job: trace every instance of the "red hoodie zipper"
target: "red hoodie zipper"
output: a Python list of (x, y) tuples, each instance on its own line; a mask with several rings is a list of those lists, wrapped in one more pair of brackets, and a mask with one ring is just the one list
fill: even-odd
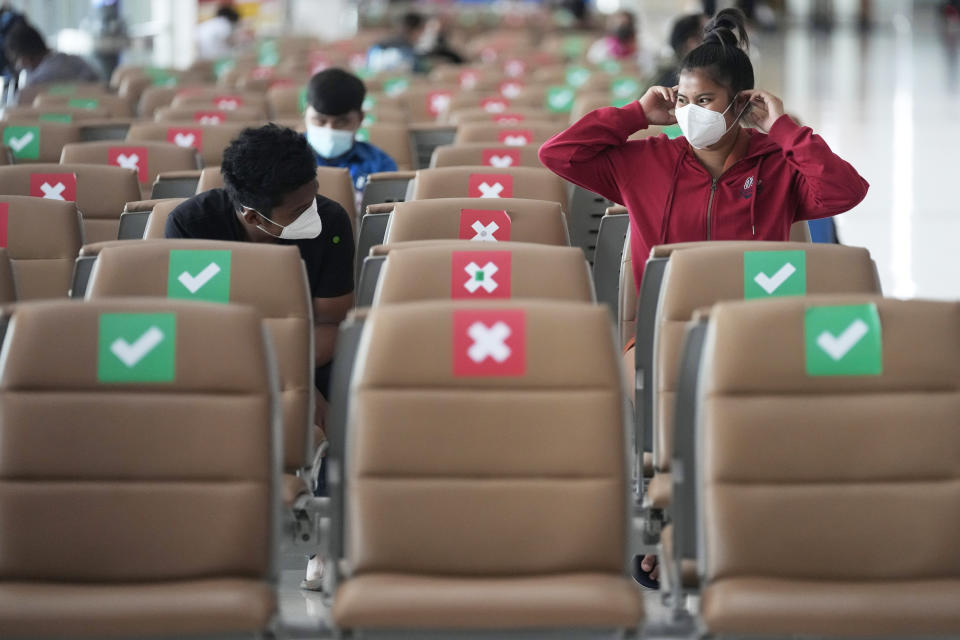
[(706, 219), (707, 226), (706, 231), (706, 240), (711, 240), (711, 218), (712, 206), (719, 178), (719, 177), (712, 179), (712, 183), (710, 195), (708, 202), (708, 205)]

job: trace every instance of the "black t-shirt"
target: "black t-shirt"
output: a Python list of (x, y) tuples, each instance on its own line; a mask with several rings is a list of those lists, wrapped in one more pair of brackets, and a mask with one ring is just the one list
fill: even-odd
[[(312, 297), (325, 298), (341, 296), (353, 291), (354, 240), (349, 217), (341, 205), (323, 196), (317, 195), (317, 209), (322, 222), (322, 232), (317, 238), (305, 240), (277, 240), (278, 244), (296, 245), (305, 264)], [(165, 237), (236, 241), (249, 241), (226, 190), (214, 189), (193, 197), (177, 206), (170, 214), (165, 227)]]

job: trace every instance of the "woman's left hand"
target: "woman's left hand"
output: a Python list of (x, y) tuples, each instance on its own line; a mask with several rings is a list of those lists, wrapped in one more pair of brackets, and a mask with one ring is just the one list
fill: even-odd
[(748, 123), (767, 133), (779, 117), (784, 115), (783, 101), (768, 91), (756, 90), (745, 90), (740, 94), (749, 98), (750, 106), (743, 118)]

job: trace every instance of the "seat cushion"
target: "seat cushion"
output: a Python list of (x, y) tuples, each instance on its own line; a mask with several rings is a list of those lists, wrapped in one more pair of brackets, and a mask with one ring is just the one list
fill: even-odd
[(276, 612), (276, 599), (270, 586), (262, 581), (251, 579), (212, 579), (147, 585), (115, 584), (80, 584), (8, 583), (0, 584), (0, 626), (4, 636), (25, 637), (110, 637), (177, 636), (262, 631)]
[[(701, 611), (708, 630), (713, 633), (748, 634), (900, 637), (938, 636), (942, 635), (957, 636), (960, 632), (960, 579), (895, 581), (842, 582), (739, 577), (718, 580), (704, 590)], [(830, 561), (823, 558), (810, 558), (811, 562)]]
[(337, 626), (345, 628), (449, 629), (614, 628), (635, 628), (643, 618), (643, 602), (639, 586), (622, 576), (602, 574), (574, 574), (516, 578), (481, 578), (427, 577), (398, 574), (371, 574), (350, 578), (337, 592), (333, 612)]

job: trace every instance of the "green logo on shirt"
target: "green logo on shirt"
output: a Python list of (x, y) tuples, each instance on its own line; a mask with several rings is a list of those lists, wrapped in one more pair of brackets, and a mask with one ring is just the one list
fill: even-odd
[(749, 299), (806, 295), (805, 251), (747, 251), (743, 253), (744, 267), (744, 298)]
[(36, 126), (19, 126), (7, 125), (3, 131), (3, 144), (10, 148), (15, 159), (38, 159), (40, 152), (40, 127)]
[(227, 250), (171, 250), (169, 257), (168, 286), (168, 297), (172, 298), (222, 303), (229, 303), (231, 267), (231, 252)]
[(172, 313), (103, 313), (99, 319), (98, 382), (173, 382), (175, 375), (176, 316)]
[(882, 341), (880, 318), (875, 304), (812, 307), (805, 311), (805, 335), (806, 373), (811, 376), (853, 376), (882, 374)]

